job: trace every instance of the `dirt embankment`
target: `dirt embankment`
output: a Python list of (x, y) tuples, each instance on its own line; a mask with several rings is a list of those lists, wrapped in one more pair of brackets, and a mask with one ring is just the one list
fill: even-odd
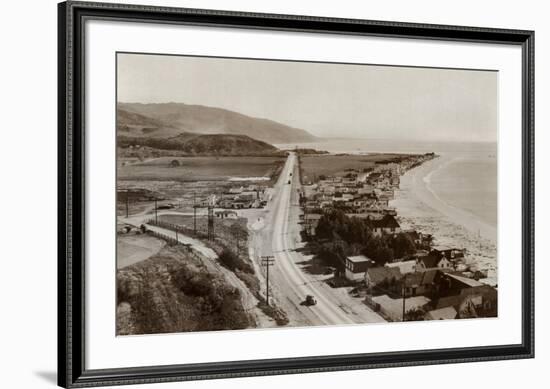
[(217, 272), (208, 267), (199, 256), (190, 252), (183, 246), (165, 246), (160, 252), (146, 260), (119, 270), (117, 274), (117, 335), (164, 333), (176, 332), (242, 329), (255, 326), (254, 319), (243, 306), (241, 293), (239, 289), (229, 284), (221, 272)]
[[(214, 223), (215, 239), (211, 240), (204, 239), (204, 232), (206, 222), (205, 218), (197, 218), (197, 234), (208, 247), (215, 251), (219, 258), (219, 263), (237, 276), (244, 284), (257, 301), (257, 306), (262, 313), (275, 321), (276, 325), (283, 326), (288, 325), (288, 317), (285, 311), (280, 307), (267, 304), (263, 291), (260, 290), (261, 286), (253, 264), (249, 256), (248, 248), (250, 239), (245, 218), (231, 219), (215, 219)], [(192, 236), (193, 220), (192, 216), (174, 215), (162, 215), (159, 219), (164, 227), (172, 229), (177, 226), (185, 233)], [(261, 327), (269, 325), (269, 323), (262, 322)]]

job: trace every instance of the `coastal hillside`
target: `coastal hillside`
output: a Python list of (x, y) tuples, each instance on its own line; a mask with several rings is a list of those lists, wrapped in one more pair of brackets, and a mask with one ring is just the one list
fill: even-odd
[(119, 133), (131, 134), (138, 136), (147, 135), (148, 133), (157, 131), (167, 126), (161, 121), (134, 112), (130, 112), (122, 109), (117, 110), (116, 126)]
[(201, 135), (188, 140), (182, 146), (183, 151), (192, 154), (205, 154), (241, 155), (243, 154), (250, 155), (271, 154), (278, 151), (277, 148), (267, 143), (257, 140), (245, 135), (233, 135), (213, 134), (211, 135)]
[[(117, 335), (164, 333), (229, 329), (242, 329), (255, 326), (255, 320), (245, 309), (242, 302), (242, 291), (230, 283), (222, 271), (195, 255), (191, 255), (183, 246), (166, 246), (147, 259), (117, 271), (117, 320), (116, 327)], [(140, 236), (136, 239), (143, 239), (146, 235)], [(118, 241), (128, 238), (121, 236)]]
[(228, 110), (212, 107), (179, 103), (146, 104), (134, 103), (119, 103), (117, 107), (117, 129), (120, 135), (167, 137), (168, 138), (177, 135), (182, 132), (188, 132), (204, 134), (218, 134), (245, 135), (271, 144), (275, 143), (312, 142), (318, 139), (304, 130), (292, 127), (270, 120), (252, 117)]
[(275, 147), (265, 142), (257, 140), (245, 135), (236, 135), (216, 134), (206, 135), (186, 132), (170, 138), (120, 136), (117, 136), (118, 147), (124, 150), (135, 152), (141, 149), (152, 149), (165, 151), (163, 154), (199, 156), (234, 156), (257, 155), (269, 155), (278, 154), (279, 150)]

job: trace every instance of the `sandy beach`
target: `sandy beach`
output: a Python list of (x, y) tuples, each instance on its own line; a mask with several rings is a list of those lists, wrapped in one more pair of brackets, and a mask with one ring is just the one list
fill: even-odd
[(467, 249), (467, 261), (479, 269), (487, 269), (488, 277), (484, 282), (493, 285), (497, 285), (497, 228), (472, 213), (454, 206), (444, 201), (431, 186), (431, 178), (438, 171), (445, 168), (456, 156), (443, 155), (405, 173), (401, 178), (400, 189), (395, 192), (395, 198), (390, 205), (396, 207), (400, 223), (405, 228), (413, 228), (434, 235), (434, 244), (454, 246)]

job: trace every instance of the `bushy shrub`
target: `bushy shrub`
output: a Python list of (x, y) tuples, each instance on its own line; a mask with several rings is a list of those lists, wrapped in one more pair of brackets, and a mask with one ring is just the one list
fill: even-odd
[(175, 284), (184, 294), (195, 297), (200, 296), (205, 296), (209, 294), (212, 288), (212, 276), (207, 273), (190, 272), (186, 267), (183, 267), (174, 273), (173, 278)]
[(252, 273), (255, 271), (250, 264), (246, 262), (229, 249), (225, 248), (219, 256), (220, 262), (226, 267), (232, 271), (239, 270), (248, 273)]

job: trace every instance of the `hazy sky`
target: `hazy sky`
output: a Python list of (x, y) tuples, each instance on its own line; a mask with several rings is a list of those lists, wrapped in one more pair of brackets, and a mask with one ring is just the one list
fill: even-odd
[(305, 130), (317, 136), (442, 141), (497, 141), (497, 97), (498, 73), (491, 71), (476, 71), (383, 66), (288, 62), (276, 61), (152, 55), (118, 54), (118, 101), (148, 103), (177, 102), (224, 108), (251, 116), (270, 119)]

